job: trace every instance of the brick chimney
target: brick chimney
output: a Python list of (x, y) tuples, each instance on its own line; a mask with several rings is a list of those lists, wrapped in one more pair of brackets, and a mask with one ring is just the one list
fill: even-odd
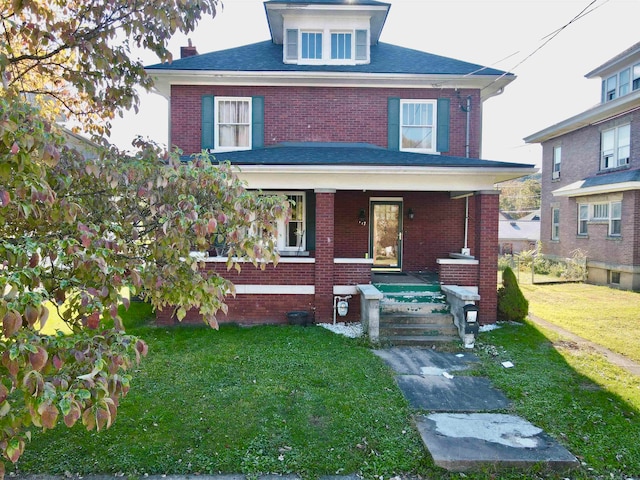
[(188, 39), (188, 46), (182, 47), (181, 46), (180, 54), (180, 58), (185, 58), (193, 56), (198, 55), (198, 53), (196, 47), (192, 45), (191, 39)]

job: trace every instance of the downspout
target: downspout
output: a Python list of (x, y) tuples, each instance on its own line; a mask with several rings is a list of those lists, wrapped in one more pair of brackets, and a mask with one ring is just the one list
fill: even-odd
[[(470, 154), (470, 123), (471, 101), (471, 96), (467, 96), (466, 108), (463, 109), (466, 113), (466, 143), (465, 148), (466, 158), (469, 158)], [(465, 196), (465, 213), (464, 236), (464, 246), (461, 253), (466, 255), (470, 255), (470, 250), (468, 247), (468, 238), (469, 216), (469, 196)]]

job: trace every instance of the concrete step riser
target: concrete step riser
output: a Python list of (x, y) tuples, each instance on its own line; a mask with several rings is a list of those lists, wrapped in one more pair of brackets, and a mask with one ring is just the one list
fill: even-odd
[(384, 313), (380, 315), (380, 324), (394, 324), (417, 325), (431, 324), (442, 325), (454, 325), (453, 315), (449, 314), (434, 313), (420, 314), (392, 313), (394, 314)]
[(442, 336), (430, 338), (429, 337), (405, 336), (393, 336), (395, 337), (384, 338), (385, 341), (392, 345), (399, 346), (426, 346), (428, 347), (445, 343), (454, 343), (460, 340), (458, 336)]
[(457, 334), (457, 330), (452, 326), (433, 325), (415, 326), (382, 325), (380, 326), (380, 336), (388, 337), (399, 336), (416, 336), (430, 338), (442, 336), (453, 336)]
[(417, 314), (442, 313), (448, 313), (450, 310), (450, 306), (445, 303), (432, 304), (390, 303), (381, 303), (380, 308), (381, 314), (394, 313)]

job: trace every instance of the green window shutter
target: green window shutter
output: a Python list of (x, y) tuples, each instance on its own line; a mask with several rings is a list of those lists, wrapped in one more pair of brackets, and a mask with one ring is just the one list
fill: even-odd
[(395, 97), (388, 97), (388, 150), (399, 150), (400, 146), (400, 99)]
[(202, 109), (201, 129), (201, 149), (211, 149), (215, 148), (214, 139), (214, 96), (210, 95), (206, 95), (202, 96), (201, 111)]
[(264, 97), (260, 96), (252, 97), (252, 149), (264, 147)]
[(448, 152), (450, 148), (449, 143), (450, 117), (450, 99), (438, 99), (437, 104), (437, 139), (436, 150), (439, 152)]

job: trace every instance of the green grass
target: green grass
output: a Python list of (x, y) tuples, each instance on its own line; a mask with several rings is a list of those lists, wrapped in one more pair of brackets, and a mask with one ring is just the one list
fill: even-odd
[(36, 435), (17, 466), (20, 472), (61, 474), (120, 473), (131, 475), (174, 473), (230, 473), (293, 472), (310, 477), (321, 475), (359, 472), (370, 478), (376, 475), (390, 476), (396, 473), (423, 471), (428, 467), (423, 445), (412, 425), (410, 412), (387, 366), (358, 340), (344, 338), (319, 327), (264, 326), (252, 328), (224, 327), (218, 332), (204, 327), (187, 327), (167, 329), (145, 328), (129, 329), (149, 341), (149, 354), (136, 373), (130, 393), (121, 403), (117, 421), (113, 427), (101, 433), (87, 432), (79, 425), (67, 431), (64, 427)]
[[(519, 325), (506, 325), (499, 329), (481, 334), (478, 349), (483, 360), (483, 367), (476, 373), (487, 377), (513, 401), (512, 411), (540, 427), (563, 444), (585, 464), (582, 468), (572, 474), (570, 478), (628, 478), (640, 474), (640, 449), (637, 442), (640, 437), (640, 378), (612, 365), (594, 351), (581, 349), (552, 335), (547, 338), (530, 323)], [(515, 364), (514, 368), (504, 368), (500, 363), (508, 360)]]
[(529, 302), (529, 312), (589, 340), (597, 343), (640, 363), (640, 343), (638, 333), (640, 310), (640, 293), (623, 291), (601, 286), (577, 283), (550, 285), (533, 285), (520, 283), (520, 287)]
[[(68, 431), (64, 426), (44, 433), (36, 431), (17, 467), (19, 473), (121, 474), (138, 477), (145, 474), (272, 473), (294, 473), (306, 478), (337, 474), (361, 474), (364, 478), (387, 479), (395, 475), (419, 476), (425, 479), (458, 479), (462, 476), (435, 467), (415, 431), (408, 406), (393, 380), (392, 371), (360, 340), (348, 339), (316, 327), (269, 326), (249, 328), (227, 326), (218, 331), (197, 327), (155, 328), (143, 326), (152, 313), (145, 304), (135, 303), (123, 316), (129, 331), (146, 339), (151, 351), (135, 373), (130, 393), (121, 403), (116, 424), (105, 432), (87, 432), (79, 425)], [(546, 431), (585, 463), (574, 472), (553, 474), (536, 467), (524, 473), (486, 472), (464, 474), (470, 479), (599, 479), (637, 477), (640, 472), (640, 379), (608, 363), (601, 355), (567, 342), (551, 332), (540, 332), (532, 323), (503, 325), (500, 329), (480, 334), (476, 351), (483, 362), (473, 374), (486, 376), (514, 402), (506, 412), (520, 415)], [(556, 311), (571, 305), (570, 297), (554, 299)], [(510, 360), (516, 366), (506, 370), (500, 362)], [(540, 292), (540, 301), (555, 298)], [(535, 286), (541, 289), (554, 289), (559, 286)]]

